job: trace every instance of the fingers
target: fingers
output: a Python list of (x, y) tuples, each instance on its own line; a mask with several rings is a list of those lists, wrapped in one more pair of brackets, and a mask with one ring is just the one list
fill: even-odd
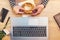
[(23, 8), (19, 6), (15, 6), (13, 9), (16, 14), (23, 14), (24, 13), (24, 9)]
[(19, 11), (18, 14), (24, 14), (24, 9), (20, 7), (21, 8), (17, 11)]
[[(35, 6), (33, 10), (32, 9), (32, 13), (31, 16), (35, 16), (39, 14), (40, 14), (44, 7), (43, 5), (37, 5), (39, 6)], [(16, 14), (26, 14), (24, 13), (25, 9), (19, 6), (15, 6), (13, 9)]]
[(32, 13), (32, 16), (35, 16), (40, 14), (42, 10), (42, 9), (39, 8), (36, 13)]
[(36, 15), (40, 14), (44, 7), (42, 5), (38, 5), (36, 8), (38, 9), (34, 9), (32, 12), (32, 16), (36, 16)]
[(19, 7), (23, 12), (25, 9), (21, 7)]

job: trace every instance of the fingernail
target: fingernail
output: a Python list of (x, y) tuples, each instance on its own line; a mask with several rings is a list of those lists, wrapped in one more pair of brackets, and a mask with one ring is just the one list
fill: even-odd
[(23, 12), (25, 10), (19, 9), (19, 12)]
[(35, 9), (31, 12), (36, 13), (37, 11), (37, 9)]

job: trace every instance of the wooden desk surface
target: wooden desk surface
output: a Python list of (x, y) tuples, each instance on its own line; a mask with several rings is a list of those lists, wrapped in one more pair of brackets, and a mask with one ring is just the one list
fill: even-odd
[[(49, 29), (47, 30), (49, 31), (48, 34), (49, 32), (48, 36), (49, 34), (48, 40), (60, 40), (60, 31), (57, 24), (56, 23), (53, 17), (54, 15), (60, 12), (60, 0), (50, 0), (47, 5), (47, 6), (42, 12), (39, 16), (40, 17), (46, 17), (44, 16), (48, 17), (49, 21), (49, 26), (48, 24)], [(0, 21), (0, 29), (1, 31), (4, 26), (8, 17), (13, 15), (13, 12), (12, 11), (9, 3), (8, 0), (0, 0), (0, 10), (3, 8), (5, 8), (9, 10), (10, 10), (9, 13), (6, 18), (4, 22), (5, 23), (1, 23)], [(10, 40), (10, 35), (6, 36), (2, 39), (5, 40)], [(6, 29), (8, 29), (9, 31), (10, 27), (10, 20), (9, 22)]]

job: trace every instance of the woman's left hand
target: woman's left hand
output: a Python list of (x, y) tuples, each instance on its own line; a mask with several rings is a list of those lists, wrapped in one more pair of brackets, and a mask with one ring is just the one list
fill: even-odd
[(32, 12), (31, 16), (35, 16), (41, 13), (41, 12), (44, 8), (44, 5), (39, 5), (35, 7), (32, 11)]

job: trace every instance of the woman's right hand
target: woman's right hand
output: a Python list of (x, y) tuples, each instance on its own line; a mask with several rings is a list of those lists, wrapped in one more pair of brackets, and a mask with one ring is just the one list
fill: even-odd
[(19, 6), (14, 6), (13, 9), (16, 14), (24, 14), (24, 8), (23, 8)]

